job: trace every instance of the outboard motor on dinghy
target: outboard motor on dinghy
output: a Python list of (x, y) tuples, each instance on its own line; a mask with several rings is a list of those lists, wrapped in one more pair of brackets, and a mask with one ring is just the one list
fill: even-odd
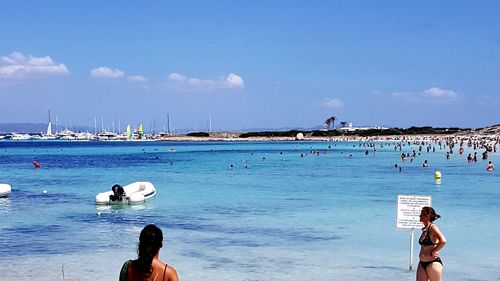
[(122, 197), (126, 196), (124, 190), (122, 186), (118, 184), (116, 184), (112, 187), (113, 195), (110, 195), (110, 200), (113, 201), (122, 201)]

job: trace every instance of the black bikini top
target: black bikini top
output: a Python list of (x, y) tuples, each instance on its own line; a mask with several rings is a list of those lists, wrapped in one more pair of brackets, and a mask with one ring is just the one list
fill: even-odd
[(437, 244), (433, 242), (430, 237), (430, 229), (432, 224), (430, 224), (427, 228), (422, 231), (426, 231), (426, 234), (424, 238), (422, 239), (421, 237), (419, 240), (419, 244), (423, 246), (432, 246)]

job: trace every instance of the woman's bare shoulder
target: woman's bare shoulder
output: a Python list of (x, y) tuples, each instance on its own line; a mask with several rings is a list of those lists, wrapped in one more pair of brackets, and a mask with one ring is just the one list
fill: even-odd
[(431, 230), (434, 231), (440, 231), (439, 227), (435, 224), (433, 223), (430, 227)]
[(178, 278), (177, 270), (176, 272), (175, 268), (169, 265), (167, 268), (167, 272), (168, 280), (171, 281), (176, 281), (180, 280)]

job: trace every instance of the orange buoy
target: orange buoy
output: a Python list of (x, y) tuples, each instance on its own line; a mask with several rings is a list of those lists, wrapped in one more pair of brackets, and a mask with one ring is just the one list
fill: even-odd
[(35, 161), (34, 160), (33, 164), (35, 168), (40, 168), (41, 166), (39, 162)]

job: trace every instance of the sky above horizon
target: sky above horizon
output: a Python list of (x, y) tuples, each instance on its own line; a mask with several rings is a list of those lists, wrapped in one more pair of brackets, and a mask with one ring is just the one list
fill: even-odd
[(47, 122), (49, 109), (53, 123), (56, 118), (60, 124), (94, 127), (94, 122), (107, 128), (143, 123), (146, 128), (154, 126), (156, 130), (165, 130), (169, 115), (171, 129), (208, 130), (210, 117), (212, 130), (243, 130), (253, 128), (308, 128), (320, 125), (331, 115), (357, 126), (386, 126), (483, 127), (500, 122), (500, 1), (218, 1), (21, 1), (2, 1), (0, 10), (0, 123)]

